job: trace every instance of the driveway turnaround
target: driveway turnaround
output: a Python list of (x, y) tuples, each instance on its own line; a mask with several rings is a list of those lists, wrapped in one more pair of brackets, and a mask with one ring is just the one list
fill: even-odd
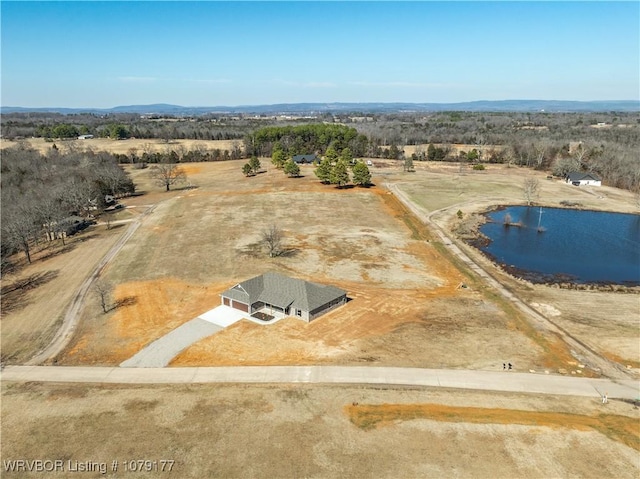
[(0, 375), (0, 381), (29, 382), (33, 381), (52, 382), (149, 384), (212, 383), (235, 383), (284, 384), (297, 383), (322, 384), (354, 384), (432, 387), (573, 396), (600, 398), (606, 394), (609, 398), (640, 400), (640, 382), (636, 380), (619, 380), (580, 378), (552, 375), (495, 371), (452, 370), (384, 367), (298, 366), (185, 367), (181, 368), (143, 368), (36, 366), (6, 366)]
[(173, 358), (183, 350), (195, 342), (213, 334), (223, 329), (223, 326), (214, 323), (200, 318), (196, 318), (180, 326), (164, 336), (151, 343), (129, 359), (121, 363), (120, 366), (126, 368), (162, 368), (168, 365)]
[(200, 315), (199, 318), (207, 321), (222, 327), (226, 327), (243, 319), (248, 319), (248, 314), (225, 305), (221, 305)]

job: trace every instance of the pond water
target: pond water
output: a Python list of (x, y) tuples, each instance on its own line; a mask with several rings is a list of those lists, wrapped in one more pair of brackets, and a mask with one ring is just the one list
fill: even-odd
[[(479, 230), (490, 239), (489, 244), (479, 246), (485, 253), (511, 273), (534, 282), (557, 282), (598, 283), (640, 285), (640, 215), (565, 209), (518, 206), (509, 206), (487, 214), (488, 221)], [(512, 224), (520, 222), (521, 226), (504, 226), (505, 215), (510, 215)]]

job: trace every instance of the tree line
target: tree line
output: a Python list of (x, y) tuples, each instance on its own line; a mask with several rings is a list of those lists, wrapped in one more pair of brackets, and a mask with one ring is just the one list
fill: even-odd
[(244, 136), (244, 150), (248, 156), (257, 156), (270, 157), (275, 149), (280, 150), (287, 156), (293, 156), (301, 154), (323, 154), (331, 146), (335, 149), (341, 151), (345, 148), (349, 147), (355, 156), (365, 156), (368, 141), (367, 137), (361, 134), (354, 128), (339, 124), (313, 123), (296, 126), (269, 126), (260, 128)]
[(136, 187), (131, 179), (118, 165), (113, 155), (105, 152), (61, 152), (53, 147), (44, 155), (23, 145), (3, 149), (0, 184), (2, 204), (1, 250), (3, 270), (9, 263), (9, 256), (21, 250), (30, 263), (33, 245), (45, 245), (57, 240), (64, 243), (66, 234), (72, 234), (82, 221), (106, 207), (110, 197), (116, 197), (133, 193)]
[[(55, 137), (87, 132), (114, 137), (123, 134), (140, 138), (156, 138), (166, 140), (169, 146), (171, 139), (188, 138), (215, 139), (238, 139), (238, 145), (230, 150), (217, 150), (164, 153), (136, 152), (119, 157), (120, 162), (162, 163), (170, 153), (173, 162), (208, 161), (271, 156), (277, 146), (289, 156), (312, 153), (323, 155), (331, 144), (339, 152), (347, 146), (356, 157), (383, 158), (404, 160), (406, 145), (431, 145), (427, 148), (419, 148), (411, 159), (415, 161), (460, 161), (472, 163), (501, 163), (525, 166), (561, 174), (572, 169), (596, 173), (609, 185), (634, 190), (640, 189), (640, 184), (636, 151), (640, 142), (640, 115), (636, 113), (554, 113), (448, 112), (426, 113), (407, 113), (370, 114), (365, 121), (352, 121), (350, 114), (324, 114), (316, 119), (282, 121), (220, 115), (208, 115), (190, 118), (145, 118), (132, 114), (99, 115), (17, 114), (3, 115), (0, 119), (3, 137), (7, 138), (25, 129), (31, 137), (39, 127)], [(470, 145), (467, 151), (459, 152), (455, 144)], [(581, 152), (571, 145), (582, 143)]]

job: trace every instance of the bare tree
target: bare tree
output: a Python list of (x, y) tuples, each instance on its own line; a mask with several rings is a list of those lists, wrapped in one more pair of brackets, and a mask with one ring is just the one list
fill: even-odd
[(534, 148), (534, 152), (535, 168), (540, 169), (542, 168), (549, 149), (549, 145), (546, 141), (535, 144), (533, 148)]
[(112, 284), (102, 279), (98, 279), (94, 284), (93, 288), (100, 301), (103, 313), (107, 313), (109, 311), (108, 304), (110, 300), (113, 290)]
[(533, 201), (539, 197), (540, 186), (539, 179), (532, 177), (525, 177), (523, 184), (523, 191), (524, 197), (529, 207)]
[(33, 204), (26, 202), (2, 212), (2, 241), (4, 246), (11, 246), (24, 252), (28, 263), (32, 263), (31, 256), (31, 244), (35, 239), (40, 229), (38, 226), (38, 216)]
[(266, 249), (270, 257), (274, 257), (278, 256), (283, 253), (282, 247), (283, 231), (275, 224), (262, 231), (262, 242)]
[(166, 163), (161, 163), (151, 167), (151, 177), (156, 180), (157, 185), (166, 187), (166, 191), (170, 191), (170, 187), (175, 184), (185, 182), (187, 178), (183, 169), (176, 164)]

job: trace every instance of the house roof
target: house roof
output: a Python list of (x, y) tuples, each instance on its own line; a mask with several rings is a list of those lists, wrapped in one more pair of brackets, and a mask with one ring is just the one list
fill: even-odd
[(221, 294), (221, 295), (247, 304), (251, 304), (260, 301), (284, 308), (288, 306), (307, 311), (311, 311), (345, 295), (346, 291), (330, 285), (324, 285), (293, 278), (274, 272), (269, 272), (238, 284)]
[(601, 181), (600, 178), (596, 175), (591, 173), (575, 172), (570, 172), (567, 174), (567, 178), (571, 181), (577, 181), (588, 180)]
[(294, 162), (299, 163), (304, 162), (308, 162), (310, 163), (319, 159), (318, 158), (315, 154), (309, 154), (307, 155), (296, 155), (292, 158)]

